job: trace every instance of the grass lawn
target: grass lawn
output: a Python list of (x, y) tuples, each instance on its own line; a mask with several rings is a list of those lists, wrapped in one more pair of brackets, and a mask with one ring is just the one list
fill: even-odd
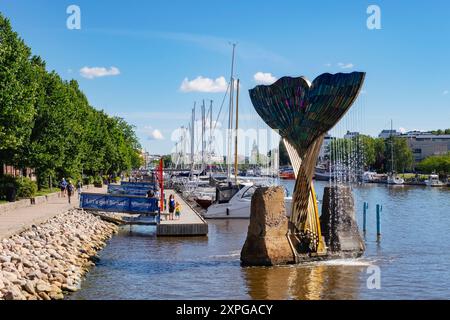
[[(412, 173), (407, 173), (403, 174), (400, 174), (398, 175), (406, 180), (410, 180), (414, 178), (415, 178), (416, 174)], [(424, 180), (428, 179), (428, 175), (419, 174), (418, 177), (420, 180)]]
[(59, 192), (59, 189), (58, 188), (54, 188), (50, 189), (51, 188), (47, 188), (39, 190), (36, 194), (36, 196), (42, 196), (53, 193), (58, 192)]
[(0, 200), (0, 205), (3, 204), (8, 203), (8, 201), (4, 200)]

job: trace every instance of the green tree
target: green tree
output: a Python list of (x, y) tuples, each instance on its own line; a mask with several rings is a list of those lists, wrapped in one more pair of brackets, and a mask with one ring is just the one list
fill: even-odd
[(385, 172), (386, 170), (386, 154), (385, 156), (386, 150), (386, 145), (384, 139), (378, 138), (373, 139), (374, 144), (375, 158), (375, 162), (373, 166), (378, 172)]
[(104, 112), (97, 110), (91, 106), (75, 80), (65, 81), (55, 72), (48, 72), (44, 60), (37, 56), (31, 57), (31, 51), (11, 28), (9, 21), (0, 14), (0, 162), (12, 164), (18, 167), (35, 167), (40, 187), (47, 186), (50, 176), (55, 182), (62, 177), (80, 178), (82, 173), (93, 176), (106, 175), (117, 175), (142, 165), (140, 154), (141, 147), (135, 133), (134, 128), (121, 118), (111, 117)]
[(0, 162), (13, 164), (20, 157), (19, 150), (27, 141), (31, 133), (33, 117), (35, 112), (34, 107), (35, 94), (37, 82), (35, 80), (32, 66), (30, 62), (31, 51), (12, 29), (9, 21), (0, 12), (0, 124)]
[(407, 143), (406, 139), (399, 137), (393, 137), (385, 140), (385, 168), (390, 171), (401, 172), (411, 171), (413, 166), (414, 161), (413, 154)]
[(441, 175), (446, 175), (450, 174), (450, 152), (445, 155), (440, 155), (432, 156), (428, 157), (420, 162), (417, 167), (421, 172), (426, 173), (433, 173), (433, 172), (437, 173)]

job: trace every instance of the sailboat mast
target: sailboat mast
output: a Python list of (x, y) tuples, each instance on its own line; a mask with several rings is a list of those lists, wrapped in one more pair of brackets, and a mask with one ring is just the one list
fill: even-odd
[(238, 114), (239, 108), (239, 87), (240, 81), (241, 80), (237, 79), (236, 92), (236, 114), (235, 133), (235, 157), (234, 161), (235, 175), (235, 182), (237, 185), (238, 173), (238, 124), (239, 118)]
[(393, 143), (393, 122), (391, 118), (391, 129), (390, 133), (391, 147), (391, 173), (394, 173), (394, 160)]
[(233, 116), (233, 101), (234, 79), (234, 69), (235, 53), (235, 49), (236, 45), (237, 44), (233, 43), (231, 70), (230, 80), (230, 84), (229, 115), (228, 139), (227, 162), (227, 180), (230, 181), (231, 177), (231, 159), (232, 139)]
[(209, 158), (210, 174), (212, 177), (212, 150), (213, 128), (213, 118), (212, 114), (213, 106), (213, 100), (210, 100), (210, 107), (209, 111), (210, 117), (210, 122), (209, 129), (210, 127), (209, 148)]
[(191, 129), (191, 146), (190, 144), (191, 150), (191, 169), (192, 173), (194, 169), (194, 163), (195, 159), (194, 154), (195, 148), (194, 143), (195, 145), (195, 112), (196, 104), (194, 101), (194, 106), (192, 110)]
[(202, 115), (202, 128), (201, 147), (201, 161), (202, 161), (201, 165), (201, 169), (202, 171), (204, 170), (205, 158), (205, 126), (206, 122), (205, 115), (205, 101), (203, 100), (201, 111)]

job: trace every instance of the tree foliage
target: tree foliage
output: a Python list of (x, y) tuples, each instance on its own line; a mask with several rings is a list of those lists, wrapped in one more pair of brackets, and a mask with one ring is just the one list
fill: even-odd
[(339, 159), (346, 164), (350, 163), (356, 166), (363, 166), (367, 169), (375, 170), (379, 172), (387, 172), (389, 171), (404, 172), (412, 170), (413, 164), (413, 155), (411, 149), (409, 148), (405, 139), (397, 137), (391, 139), (373, 138), (369, 136), (360, 135), (351, 139), (336, 139), (331, 142), (328, 151), (332, 159)]
[(0, 14), (0, 162), (20, 167), (34, 167), (41, 187), (46, 184), (50, 175), (54, 180), (64, 177), (80, 178), (81, 174), (92, 175), (118, 175), (122, 172), (137, 168), (142, 164), (140, 153), (141, 148), (132, 126), (120, 118), (110, 116), (92, 107), (75, 80), (65, 81), (55, 72), (48, 72), (44, 61), (39, 57), (31, 55), (31, 51), (12, 29), (9, 21)]
[(427, 157), (427, 158), (423, 160), (418, 164), (418, 168), (421, 172), (426, 173), (434, 173), (432, 172), (442, 175), (446, 175), (450, 174), (450, 152), (445, 155), (439, 155)]

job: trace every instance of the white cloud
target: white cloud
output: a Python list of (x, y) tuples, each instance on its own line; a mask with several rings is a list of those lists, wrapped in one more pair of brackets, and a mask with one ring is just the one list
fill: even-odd
[(443, 95), (448, 95), (449, 91), (450, 90), (445, 90), (443, 93)]
[(327, 63), (323, 65), (326, 67), (330, 67), (333, 65), (331, 63)]
[(109, 69), (104, 67), (88, 67), (86, 66), (81, 69), (80, 70), (80, 75), (85, 78), (89, 79), (93, 79), (99, 77), (112, 76), (116, 76), (120, 74), (120, 70), (117, 68), (112, 66)]
[(216, 79), (205, 78), (200, 76), (195, 79), (190, 81), (187, 77), (184, 79), (179, 89), (183, 92), (203, 92), (212, 93), (227, 92), (228, 84), (224, 77), (222, 76)]
[(151, 140), (164, 140), (164, 136), (162, 134), (158, 129), (155, 129), (150, 132), (149, 131), (148, 139)]
[(339, 64), (338, 62), (338, 66), (342, 69), (347, 69), (352, 68), (355, 66), (351, 63), (344, 63), (340, 62)]
[(254, 79), (257, 83), (269, 85), (277, 81), (277, 78), (275, 77), (270, 73), (257, 72), (254, 76)]

